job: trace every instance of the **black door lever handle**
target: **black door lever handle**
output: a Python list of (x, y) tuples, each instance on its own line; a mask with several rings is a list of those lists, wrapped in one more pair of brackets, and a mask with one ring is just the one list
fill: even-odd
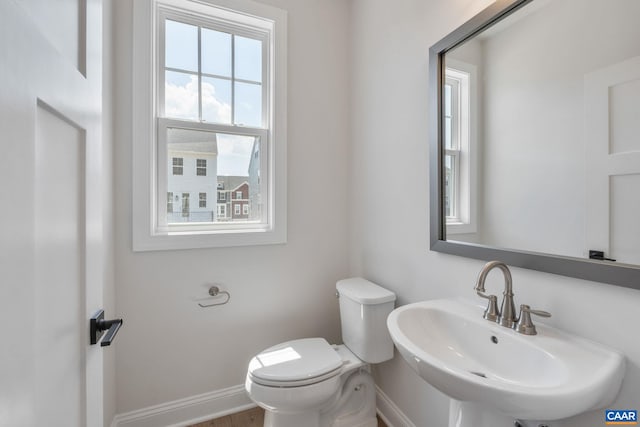
[(123, 319), (104, 320), (104, 310), (101, 309), (92, 316), (90, 320), (90, 342), (92, 345), (97, 343), (101, 336), (107, 331), (101, 342), (102, 347), (111, 345), (116, 335), (123, 323)]

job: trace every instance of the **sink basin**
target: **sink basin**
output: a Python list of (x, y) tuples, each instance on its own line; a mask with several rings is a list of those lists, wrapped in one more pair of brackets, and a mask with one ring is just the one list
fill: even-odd
[(620, 389), (626, 363), (622, 354), (595, 343), (537, 323), (538, 335), (526, 336), (482, 318), (485, 307), (460, 299), (443, 299), (420, 302), (399, 307), (389, 315), (387, 323), (390, 334), (400, 353), (418, 375), (444, 393), (456, 400), (485, 404), (511, 417), (526, 420), (553, 420), (571, 417), (584, 412), (601, 408), (612, 402)]

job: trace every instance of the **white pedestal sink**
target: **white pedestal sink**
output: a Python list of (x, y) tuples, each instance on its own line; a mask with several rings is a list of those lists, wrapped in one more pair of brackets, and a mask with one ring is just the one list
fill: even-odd
[(571, 417), (587, 411), (603, 408), (613, 401), (619, 391), (625, 370), (624, 357), (619, 353), (595, 343), (537, 323), (538, 335), (526, 336), (482, 318), (484, 307), (461, 299), (441, 299), (410, 304), (395, 309), (388, 318), (387, 324), (392, 338), (400, 353), (418, 375), (454, 400), (451, 406), (450, 427), (492, 427), (497, 424), (483, 424), (482, 419), (496, 419), (508, 417), (520, 420), (556, 420)]

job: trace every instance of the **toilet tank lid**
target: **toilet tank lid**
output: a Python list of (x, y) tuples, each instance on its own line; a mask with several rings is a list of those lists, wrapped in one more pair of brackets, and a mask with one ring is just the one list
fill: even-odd
[(395, 301), (396, 295), (392, 292), (361, 277), (355, 277), (341, 280), (336, 283), (336, 288), (340, 296), (344, 296), (356, 302), (367, 305), (378, 304)]

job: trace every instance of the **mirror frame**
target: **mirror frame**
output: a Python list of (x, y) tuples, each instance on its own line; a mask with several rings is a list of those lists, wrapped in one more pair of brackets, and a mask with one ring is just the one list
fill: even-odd
[(640, 266), (564, 256), (495, 247), (479, 244), (446, 240), (446, 219), (444, 211), (443, 148), (442, 90), (444, 78), (444, 56), (446, 52), (458, 46), (509, 15), (534, 0), (498, 0), (431, 47), (429, 51), (429, 92), (428, 96), (429, 116), (429, 134), (430, 146), (429, 150), (430, 210), (430, 247), (433, 251), (488, 261), (499, 260), (511, 266), (626, 287), (640, 290)]

